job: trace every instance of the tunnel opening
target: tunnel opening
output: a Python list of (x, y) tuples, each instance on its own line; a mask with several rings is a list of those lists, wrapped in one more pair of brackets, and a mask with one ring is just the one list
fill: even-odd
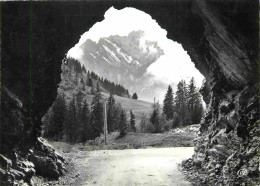
[[(126, 62), (130, 64), (134, 62), (137, 66), (136, 72), (140, 69), (141, 73), (136, 75), (138, 80), (141, 81), (143, 76), (153, 76), (155, 77), (154, 81), (162, 80), (159, 83), (163, 84), (164, 82), (168, 84), (174, 83), (176, 87), (178, 81), (182, 79), (189, 81), (192, 76), (196, 76), (196, 80), (200, 88), (204, 77), (195, 68), (188, 54), (184, 50), (181, 45), (167, 38), (167, 31), (160, 27), (156, 21), (148, 14), (134, 8), (126, 8), (118, 10), (111, 6), (105, 13), (105, 19), (91, 27), (90, 30), (81, 35), (81, 39), (74, 47), (70, 49), (67, 55), (80, 61), (85, 67), (95, 71), (96, 73), (117, 83), (125, 84), (122, 78), (113, 77), (109, 72), (106, 73), (98, 69), (98, 65), (94, 66), (91, 58), (95, 58), (94, 53), (102, 52), (110, 49), (103, 45), (104, 43), (111, 46), (119, 52), (123, 52), (114, 55), (114, 51), (109, 51), (111, 56), (108, 55), (104, 56), (100, 59), (96, 59), (95, 63), (109, 63), (105, 57), (112, 61), (111, 66), (113, 61), (122, 59), (122, 63)], [(153, 94), (149, 100), (139, 94), (139, 98), (152, 102), (154, 97), (158, 99), (162, 102), (164, 96)], [(141, 89), (144, 85), (131, 89), (132, 85), (126, 87), (130, 87), (130, 92), (135, 92)], [(133, 78), (131, 72), (127, 80), (129, 81)], [(168, 85), (164, 85), (164, 89), (166, 89)], [(127, 48), (127, 44), (132, 46)], [(140, 64), (137, 60), (142, 60)], [(128, 53), (122, 53), (127, 50)], [(178, 27), (177, 23), (174, 27)], [(135, 51), (137, 54), (133, 55)], [(94, 49), (88, 49), (92, 47)]]
[[(90, 126), (94, 119), (80, 119), (83, 105), (90, 118), (94, 112), (92, 108), (97, 93), (100, 92), (102, 100), (113, 99), (117, 106), (109, 107), (107, 111), (110, 115), (106, 116), (108, 121), (108, 133), (120, 130), (120, 123), (112, 123), (120, 120), (119, 115), (111, 114), (112, 110), (118, 109), (118, 112), (125, 112), (127, 120), (130, 120), (131, 116), (135, 117), (134, 125), (127, 122), (125, 131), (134, 132), (160, 133), (180, 127), (188, 126), (192, 124), (199, 124), (205, 109), (205, 104), (201, 97), (199, 90), (202, 85), (203, 77), (195, 67), (186, 51), (185, 52), (181, 45), (167, 38), (167, 31), (162, 28), (151, 16), (137, 9), (128, 7), (118, 10), (111, 6), (104, 14), (104, 20), (95, 24), (86, 32), (82, 34), (78, 43), (68, 51), (67, 58), (63, 62), (61, 66), (62, 72), (56, 100), (43, 119), (43, 130), (44, 136), (52, 139), (65, 140), (76, 142), (82, 142), (100, 135), (96, 134), (92, 137), (93, 130)], [(74, 116), (65, 117), (73, 110), (78, 113), (78, 117), (73, 119), (83, 123), (73, 123), (79, 130), (74, 132), (81, 135), (80, 139), (73, 139), (63, 132), (67, 128), (65, 123), (72, 122), (70, 118)], [(152, 113), (153, 106), (157, 105), (156, 114), (159, 121), (157, 124), (150, 122)], [(103, 133), (103, 127), (99, 126), (99, 134)], [(84, 128), (83, 124), (91, 131), (86, 132)], [(61, 120), (55, 119), (56, 115), (62, 118)], [(101, 117), (99, 125), (103, 125)], [(138, 95), (138, 100), (133, 95)], [(102, 106), (99, 111), (102, 113)], [(72, 129), (68, 130), (71, 134)], [(71, 107), (76, 104), (75, 108)], [(178, 23), (174, 26), (178, 27)], [(142, 120), (146, 117), (146, 121)], [(140, 144), (145, 142), (140, 141)]]

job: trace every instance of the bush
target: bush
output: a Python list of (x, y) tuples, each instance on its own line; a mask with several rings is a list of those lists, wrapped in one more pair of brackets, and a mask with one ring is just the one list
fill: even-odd
[(145, 127), (145, 132), (150, 133), (154, 133), (155, 129), (153, 125), (150, 123), (148, 123)]
[(169, 131), (170, 128), (168, 124), (165, 124), (164, 126), (164, 130), (167, 131)]

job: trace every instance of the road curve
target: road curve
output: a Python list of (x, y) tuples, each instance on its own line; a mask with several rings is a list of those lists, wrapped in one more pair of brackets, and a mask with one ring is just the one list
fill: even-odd
[(81, 161), (84, 165), (87, 177), (82, 175), (77, 178), (77, 185), (91, 185), (114, 186), (131, 186), (138, 185), (161, 186), (189, 186), (191, 185), (177, 169), (177, 164), (183, 160), (191, 157), (194, 151), (194, 147), (176, 147), (172, 148), (163, 148), (141, 149), (113, 150), (107, 150), (91, 151), (85, 162), (83, 158)]

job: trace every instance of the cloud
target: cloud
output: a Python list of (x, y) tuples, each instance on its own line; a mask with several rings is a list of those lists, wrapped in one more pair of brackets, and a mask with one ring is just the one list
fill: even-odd
[(165, 41), (164, 46), (159, 46), (163, 49), (165, 54), (158, 58), (158, 60), (154, 63), (148, 67), (147, 72), (149, 74), (151, 74), (167, 83), (176, 83), (182, 79), (188, 81), (190, 80), (192, 76), (196, 79), (199, 86), (200, 86), (203, 79), (204, 78), (200, 73), (195, 67), (189, 56), (186, 51), (185, 52), (181, 45), (171, 40), (167, 39), (169, 41)]

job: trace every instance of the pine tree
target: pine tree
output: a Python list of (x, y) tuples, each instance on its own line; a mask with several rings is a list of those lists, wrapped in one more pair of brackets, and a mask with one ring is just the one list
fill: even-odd
[(172, 87), (169, 85), (168, 89), (163, 102), (163, 112), (165, 115), (167, 120), (169, 120), (173, 118), (173, 92)]
[(191, 123), (191, 121), (188, 109), (187, 96), (187, 91), (186, 82), (183, 80), (182, 80), (178, 83), (175, 99), (175, 109), (177, 113), (180, 122), (179, 126), (183, 126), (187, 125)]
[(115, 106), (113, 118), (114, 118), (113, 131), (118, 130), (119, 130), (119, 126), (121, 113), (123, 109), (122, 108), (121, 104), (119, 103), (115, 103)]
[(120, 121), (119, 126), (120, 136), (124, 136), (126, 133), (127, 126), (126, 119), (126, 115), (124, 110), (122, 110), (121, 113), (120, 117)]
[(99, 91), (100, 93), (100, 87), (98, 82), (97, 84), (97, 89), (96, 87), (98, 93)]
[(136, 132), (135, 121), (135, 117), (131, 109), (130, 112), (130, 122), (131, 130), (134, 132)]
[(155, 98), (154, 100), (154, 104), (152, 105), (153, 109), (153, 111), (150, 118), (150, 121), (154, 127), (154, 132), (158, 133), (161, 132), (161, 128), (159, 120), (159, 106), (160, 108), (159, 102), (155, 102)]
[(132, 99), (136, 99), (137, 101), (138, 97), (136, 93), (135, 92), (132, 97)]
[(162, 129), (163, 127), (165, 131), (168, 131), (169, 129), (169, 125), (167, 124), (167, 120), (165, 114), (162, 113), (159, 117), (159, 122)]
[(157, 133), (160, 132), (159, 127), (159, 114), (155, 111), (157, 110), (153, 110), (150, 120), (150, 121), (154, 127), (155, 131), (153, 132)]
[(85, 73), (86, 73), (86, 69), (83, 63), (82, 68), (82, 70), (81, 71)]
[(101, 133), (103, 129), (103, 110), (102, 97), (100, 92), (97, 92), (94, 97), (91, 104), (91, 117), (92, 139), (93, 139), (99, 136), (100, 136)]
[(91, 95), (95, 95), (94, 87), (91, 87), (90, 93)]
[(89, 106), (86, 100), (84, 100), (82, 108), (82, 123), (83, 127), (82, 134), (82, 142), (86, 142), (85, 141), (90, 139), (91, 132), (90, 119), (90, 113)]
[(75, 137), (74, 139), (75, 135), (74, 136), (75, 132), (75, 127), (77, 120), (76, 101), (74, 97), (70, 102), (67, 110), (65, 124), (64, 129), (64, 133), (66, 137), (66, 141), (73, 142), (75, 142)]
[(80, 117), (81, 112), (82, 102), (84, 95), (80, 90), (76, 95), (76, 101), (77, 111), (78, 117), (80, 120), (81, 115)]
[(81, 78), (80, 83), (83, 84), (84, 84), (84, 82), (83, 78)]
[(81, 141), (83, 137), (82, 136), (83, 127), (82, 110), (82, 102), (84, 95), (81, 91), (79, 91), (76, 96), (76, 100), (75, 104), (76, 108), (76, 120), (74, 126), (75, 124), (75, 132), (74, 134), (75, 138), (75, 142), (77, 142)]
[(191, 80), (190, 79), (190, 84), (188, 86), (188, 107), (190, 114), (190, 116), (193, 123), (194, 120), (194, 115), (195, 117), (194, 113), (195, 115), (194, 110), (194, 108), (197, 95), (195, 83), (193, 76)]
[(94, 86), (93, 85), (92, 79), (89, 77), (88, 80), (88, 84), (86, 84), (90, 87)]
[(108, 133), (112, 132), (113, 130), (114, 132), (115, 116), (115, 100), (113, 95), (111, 93), (109, 99), (108, 97), (107, 106), (107, 121)]
[(172, 128), (176, 128), (180, 126), (180, 121), (179, 116), (177, 112), (174, 112), (173, 117)]
[(62, 132), (63, 124), (65, 119), (65, 115), (66, 105), (64, 95), (58, 95), (54, 103), (52, 108), (53, 114), (53, 122), (52, 122), (54, 126), (52, 126), (53, 138), (57, 140), (60, 140), (62, 135), (61, 130)]
[(196, 87), (194, 78), (192, 77), (191, 81), (190, 79), (190, 84), (188, 86), (188, 108), (190, 115), (192, 124), (193, 123), (199, 123), (201, 118), (203, 114), (203, 108), (201, 98), (201, 96), (197, 88)]
[(52, 139), (54, 135), (53, 125), (54, 127), (53, 118), (53, 113), (52, 106), (43, 117), (42, 119), (43, 125), (43, 137), (47, 138), (48, 139)]

